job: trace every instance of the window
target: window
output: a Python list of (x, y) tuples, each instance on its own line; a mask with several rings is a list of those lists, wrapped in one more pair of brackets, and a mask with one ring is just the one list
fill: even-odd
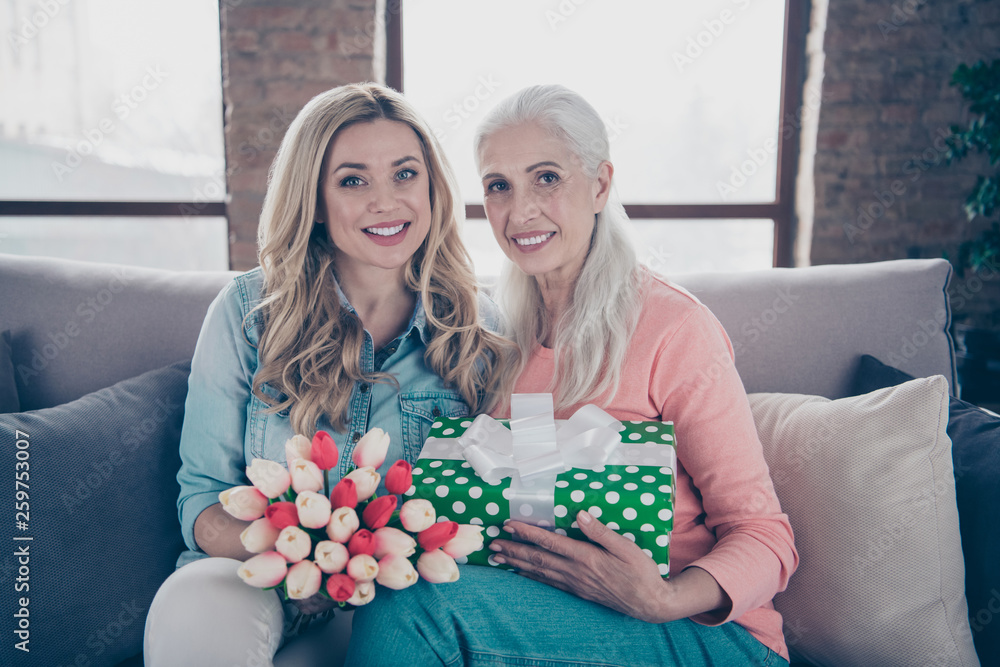
[(226, 217), (218, 3), (207, 0), (181, 0), (171, 3), (131, 3), (126, 0), (38, 1), (12, 0), (0, 18), (0, 31), (6, 42), (0, 50), (0, 213), (0, 252), (51, 255), (175, 268), (228, 269), (228, 235)]
[(485, 222), (471, 148), (475, 126), (494, 104), (525, 86), (538, 83), (561, 83), (584, 95), (602, 115), (608, 128), (618, 190), (631, 217), (640, 258), (653, 269), (667, 273), (707, 270), (739, 270), (791, 264), (791, 233), (797, 125), (792, 122), (798, 102), (805, 27), (801, 4), (736, 0), (689, 3), (630, 0), (616, 2), (511, 0), (500, 4), (462, 0), (407, 0), (387, 7), (389, 53), (386, 77), (423, 112), (448, 153), (467, 204), (467, 239), (480, 274), (495, 274), (501, 259)]

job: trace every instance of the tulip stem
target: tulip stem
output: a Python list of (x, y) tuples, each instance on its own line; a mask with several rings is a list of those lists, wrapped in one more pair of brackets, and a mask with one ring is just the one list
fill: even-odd
[(323, 470), (324, 480), (324, 492), (327, 497), (329, 497), (330, 493), (329, 472), (328, 468), (327, 470)]

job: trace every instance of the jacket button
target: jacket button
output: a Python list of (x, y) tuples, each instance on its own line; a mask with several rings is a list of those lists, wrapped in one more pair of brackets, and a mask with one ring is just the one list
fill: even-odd
[(352, 436), (352, 442), (357, 442), (361, 439), (361, 435), (359, 432), (355, 432)]
[(360, 390), (362, 393), (366, 393), (369, 391), (370, 385), (367, 383), (362, 383), (360, 386)]
[(434, 407), (432, 410), (432, 416), (436, 417), (440, 417), (442, 413), (440, 409), (438, 407)]

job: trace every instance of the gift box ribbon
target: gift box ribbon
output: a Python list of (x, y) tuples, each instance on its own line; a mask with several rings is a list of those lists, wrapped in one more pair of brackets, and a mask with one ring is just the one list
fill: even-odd
[(572, 468), (594, 468), (611, 463), (614, 452), (621, 443), (620, 422), (596, 406), (588, 405), (582, 407), (566, 422), (556, 428), (551, 394), (513, 394), (511, 400), (510, 431), (487, 415), (479, 415), (457, 441), (462, 454), (479, 476), (488, 483), (494, 484), (507, 477), (511, 477), (509, 501), (511, 517), (544, 527), (554, 528), (554, 491), (557, 475)]

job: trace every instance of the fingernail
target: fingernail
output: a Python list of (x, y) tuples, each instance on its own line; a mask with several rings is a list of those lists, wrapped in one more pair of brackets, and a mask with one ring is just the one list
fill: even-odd
[(504, 525), (502, 529), (507, 532), (513, 534), (515, 532), (512, 526), (506, 525)]
[(491, 543), (488, 548), (493, 551), (500, 551), (501, 549), (500, 545), (499, 545), (495, 543)]
[(577, 519), (579, 524), (588, 525), (592, 522), (593, 518), (587, 511), (579, 511)]
[(497, 563), (501, 564), (505, 564), (507, 562), (506, 561), (502, 556), (496, 555), (494, 557), (493, 555), (493, 560)]

